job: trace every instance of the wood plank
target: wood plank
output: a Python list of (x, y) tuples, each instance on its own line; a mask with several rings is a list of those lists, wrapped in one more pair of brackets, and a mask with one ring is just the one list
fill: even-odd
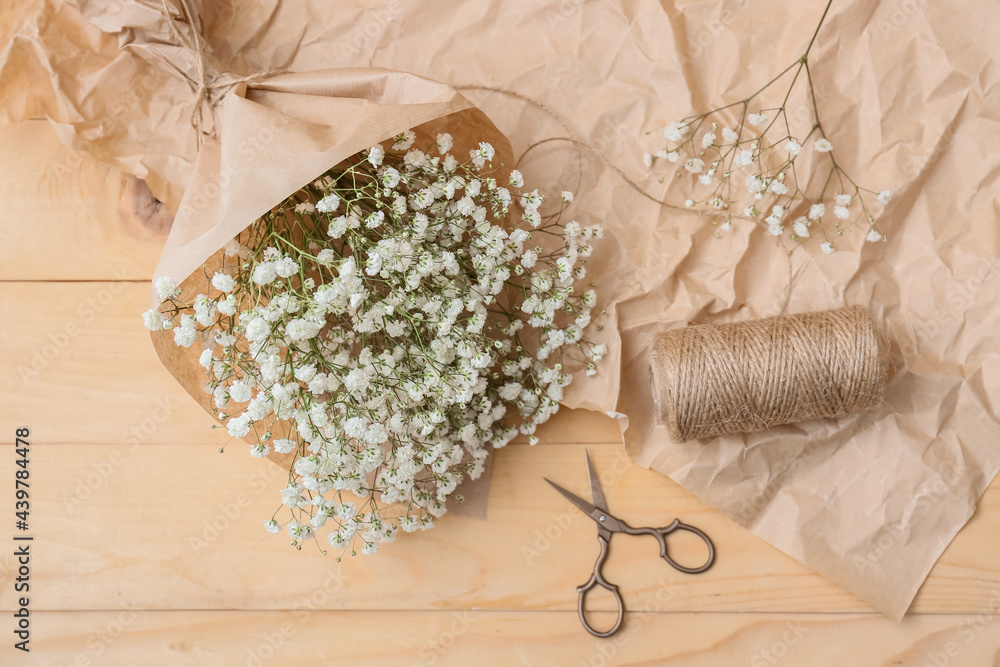
[[(220, 446), (229, 439), (223, 430), (211, 430), (212, 420), (186, 393), (160, 364), (141, 320), (141, 313), (148, 308), (149, 283), (106, 282), (68, 283), (0, 282), (0, 312), (16, 314), (0, 321), (0, 356), (0, 402), (15, 421), (32, 424), (45, 442), (108, 443), (172, 443), (187, 442)], [(619, 428), (611, 418), (588, 411), (567, 411), (538, 430), (545, 442), (620, 442)], [(10, 433), (1, 433), (0, 442), (11, 443)]]
[[(321, 589), (311, 598), (303, 598), (297, 611), (276, 612), (232, 611), (146, 611), (126, 606), (106, 612), (40, 612), (33, 614), (32, 654), (16, 664), (36, 666), (122, 667), (143, 664), (180, 666), (364, 664), (371, 667), (386, 665), (522, 665), (572, 667), (663, 665), (690, 667), (798, 665), (804, 667), (961, 665), (983, 667), (1000, 662), (1000, 618), (993, 616), (926, 615), (906, 618), (900, 625), (875, 615), (815, 615), (662, 613), (655, 598), (631, 615), (617, 636), (603, 640), (585, 635), (574, 612), (418, 612), (396, 611), (358, 612), (322, 611), (311, 603), (326, 593)], [(3, 646), (0, 655), (13, 658), (10, 646)]]
[(77, 155), (63, 145), (47, 122), (38, 120), (0, 126), (0, 150), (5, 158), (0, 164), (0, 250), (0, 280), (115, 280), (150, 279), (161, 252), (171, 216), (160, 207), (154, 212), (154, 201), (140, 181), (86, 156)]
[[(280, 469), (235, 447), (222, 456), (205, 446), (145, 444), (132, 450), (120, 445), (49, 445), (36, 441), (32, 465), (32, 529), (37, 539), (32, 572), (37, 588), (32, 601), (36, 610), (116, 609), (123, 602), (145, 609), (288, 609), (332, 575), (347, 583), (323, 604), (322, 609), (573, 610), (576, 604), (575, 587), (586, 579), (597, 550), (592, 523), (542, 481), (546, 476), (581, 494), (587, 493), (584, 445), (510, 446), (496, 453), (488, 522), (448, 516), (429, 532), (404, 535), (372, 557), (345, 557), (341, 564), (311, 547), (295, 553), (283, 537), (267, 536), (260, 524), (279, 506)], [(612, 509), (635, 525), (663, 525), (675, 516), (704, 529), (716, 543), (719, 561), (709, 572), (695, 576), (676, 573), (656, 557), (652, 541), (617, 539), (604, 573), (622, 587), (627, 602), (635, 606), (667, 589), (666, 611), (868, 612), (866, 605), (744, 530), (661, 475), (634, 466), (618, 445), (589, 445)], [(993, 484), (975, 518), (935, 568), (913, 610), (925, 613), (995, 612), (1000, 606), (1000, 567), (992, 547), (1000, 527), (1000, 485)], [(681, 562), (699, 562), (704, 548), (693, 538), (672, 543), (672, 553)], [(11, 479), (14, 467), (12, 452), (0, 450), (0, 478)], [(13, 591), (0, 588), (0, 608), (13, 609)], [(5, 556), (5, 572), (12, 572), (11, 556)], [(607, 608), (611, 599), (597, 599)]]

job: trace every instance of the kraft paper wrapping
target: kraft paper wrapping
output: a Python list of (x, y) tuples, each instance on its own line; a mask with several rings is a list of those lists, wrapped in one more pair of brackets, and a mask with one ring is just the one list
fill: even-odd
[[(422, 1), (257, 3), (228, 0), (203, 8), (201, 29), (222, 69), (242, 75), (281, 69), (289, 86), (305, 73), (332, 67), (381, 67), (412, 72), (463, 90), (509, 137), (518, 156), (537, 140), (569, 136), (592, 148), (554, 141), (529, 151), (520, 166), (527, 179), (578, 193), (571, 215), (609, 230), (587, 268), (607, 312), (599, 338), (611, 348), (597, 376), (576, 378), (564, 403), (619, 417), (627, 451), (638, 464), (661, 471), (756, 534), (895, 619), (902, 617), (936, 559), (974, 511), (979, 498), (1000, 467), (1000, 436), (996, 400), (1000, 393), (998, 242), (996, 174), (1000, 173), (1000, 72), (994, 66), (1000, 47), (991, 32), (1000, 19), (1000, 6), (986, 2), (964, 9), (930, 3), (836, 1), (809, 57), (823, 121), (841, 164), (860, 185), (896, 193), (881, 220), (887, 243), (865, 243), (859, 229), (836, 238), (839, 253), (825, 256), (810, 242), (791, 253), (760, 226), (740, 219), (718, 240), (706, 220), (680, 208), (660, 206), (638, 192), (608, 165), (615, 165), (653, 197), (683, 203), (688, 186), (642, 166), (641, 152), (663, 147), (646, 133), (688, 115), (747, 97), (801, 55), (823, 8), (785, 0), (761, 4), (735, 0), (659, 4), (646, 0), (489, 0), (451, 5)], [(859, 416), (797, 424), (762, 433), (674, 444), (654, 417), (647, 370), (651, 340), (661, 330), (709, 321), (719, 323), (856, 304), (868, 306), (892, 344), (889, 359), (895, 370), (882, 408)], [(74, 5), (54, 4), (44, 10), (17, 8), (26, 24), (7, 46), (0, 62), (0, 113), (10, 120), (48, 116), (65, 142), (146, 179), (155, 194), (175, 207), (196, 166), (197, 137), (189, 130), (193, 92), (184, 79), (119, 53), (117, 38), (84, 21)], [(109, 3), (81, 2), (85, 15), (113, 34), (115, 22), (158, 27), (159, 3), (137, 3), (123, 13)], [(238, 113), (257, 83), (226, 98), (224, 113)], [(788, 113), (799, 122), (809, 122), (805, 100), (792, 98)], [(139, 34), (136, 29), (121, 34), (124, 46)]]

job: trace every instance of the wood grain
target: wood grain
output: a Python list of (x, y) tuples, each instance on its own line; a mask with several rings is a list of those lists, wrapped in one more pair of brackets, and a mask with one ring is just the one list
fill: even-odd
[(916, 667), (958, 665), (985, 667), (1000, 665), (1000, 617), (939, 615), (908, 616), (900, 625), (879, 616), (855, 614), (828, 615), (665, 613), (650, 609), (636, 611), (613, 640), (600, 640), (580, 633), (576, 612), (474, 611), (448, 612), (345, 612), (316, 610), (306, 597), (295, 610), (282, 612), (150, 611), (126, 607), (104, 612), (43, 612), (35, 617), (36, 640), (46, 650), (21, 665), (128, 667), (139, 664), (182, 666), (293, 666), (310, 665), (421, 666), (497, 666), (522, 665), (562, 667), (649, 666), (691, 667), (805, 665), (816, 667)]
[(31, 121), (9, 125), (0, 125), (0, 144), (5, 158), (0, 162), (0, 255), (0, 280), (148, 280), (152, 275), (168, 230), (162, 207), (153, 212), (149, 198), (143, 199), (141, 182), (89, 157), (76, 154), (63, 146), (46, 121)]
[[(546, 476), (581, 494), (588, 493), (583, 445), (512, 445), (496, 453), (488, 522), (448, 516), (432, 531), (401, 536), (374, 557), (348, 556), (340, 563), (312, 546), (296, 553), (283, 537), (266, 535), (260, 523), (280, 507), (281, 469), (249, 456), (244, 446), (227, 449), (224, 455), (205, 445), (49, 445), (40, 441), (33, 444), (32, 479), (34, 510), (33, 529), (42, 541), (32, 568), (43, 584), (32, 599), (35, 610), (114, 609), (123, 601), (144, 609), (286, 609), (332, 576), (346, 582), (321, 608), (425, 610), (445, 609), (572, 610), (576, 604), (575, 586), (586, 580), (598, 547), (591, 522), (542, 481)], [(653, 541), (620, 537), (614, 543), (604, 574), (621, 586), (629, 605), (665, 594), (664, 611), (841, 612), (871, 611), (866, 605), (738, 526), (661, 475), (633, 465), (617, 445), (589, 445), (612, 510), (635, 525), (664, 525), (676, 516), (705, 530), (715, 541), (719, 559), (710, 571), (696, 576), (677, 573), (657, 558)], [(976, 517), (942, 559), (915, 604), (914, 611), (934, 613), (993, 612), (1000, 608), (1000, 568), (989, 546), (1000, 525), (1000, 487), (992, 486)], [(705, 557), (699, 541), (680, 534), (670, 547), (678, 562), (697, 563)], [(8, 445), (0, 456), (0, 479), (13, 477), (14, 457)], [(13, 592), (0, 589), (0, 607), (12, 609)], [(603, 608), (612, 608), (610, 598), (594, 600)]]

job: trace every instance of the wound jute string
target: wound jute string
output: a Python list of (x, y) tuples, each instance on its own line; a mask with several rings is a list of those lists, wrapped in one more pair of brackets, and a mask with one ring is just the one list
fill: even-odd
[(654, 340), (650, 369), (656, 414), (677, 442), (729, 433), (758, 431), (793, 422), (858, 413), (881, 402), (888, 376), (887, 345), (867, 308), (856, 306), (827, 311), (781, 316), (723, 325), (705, 324), (672, 330), (659, 334)]

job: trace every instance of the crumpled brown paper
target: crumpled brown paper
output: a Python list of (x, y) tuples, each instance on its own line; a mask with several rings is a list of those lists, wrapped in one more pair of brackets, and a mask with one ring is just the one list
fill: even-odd
[[(607, 309), (602, 337), (612, 350), (597, 376), (575, 380), (564, 402), (621, 416), (627, 451), (640, 464), (662, 471), (760, 536), (894, 618), (901, 618), (933, 563), (967, 519), (1000, 465), (1000, 433), (995, 396), (1000, 395), (998, 243), (996, 176), (1000, 171), (1000, 73), (993, 67), (999, 46), (990, 31), (1000, 20), (1000, 7), (983, 3), (965, 13), (944, 4), (836, 1), (809, 59), (825, 127), (846, 170), (863, 186), (897, 193), (881, 221), (889, 242), (870, 244), (849, 231), (835, 240), (840, 252), (826, 257), (810, 244), (790, 255), (760, 228), (742, 220), (718, 240), (706, 220), (643, 198), (591, 152), (558, 142), (531, 151), (520, 166), (527, 179), (578, 192), (571, 214), (609, 229), (587, 268)], [(532, 101), (480, 88), (467, 93), (509, 136), (518, 155), (536, 140), (565, 135), (586, 143), (654, 196), (682, 203), (687, 191), (642, 168), (640, 154), (659, 147), (643, 134), (689, 114), (747, 97), (801, 55), (823, 8), (785, 0), (766, 5), (726, 0), (679, 4), (644, 0), (493, 0), (457, 5), (445, 12), (430, 1), (259, 3), (230, 0), (204, 7), (203, 32), (224, 69), (243, 75), (275, 69), (301, 73), (323, 68), (378, 66), (404, 70), (440, 81), (511, 91)], [(653, 417), (647, 370), (649, 342), (658, 331), (690, 323), (732, 321), (848, 305), (868, 305), (894, 345), (889, 357), (897, 372), (887, 388), (885, 408), (862, 416), (782, 427), (767, 433), (674, 445)], [(0, 63), (0, 110), (9, 120), (46, 114), (67, 143), (149, 180), (154, 193), (175, 206), (193, 168), (197, 137), (171, 131), (188, 123), (194, 91), (169, 73), (147, 79), (110, 36), (83, 22), (71, 4), (54, 4), (9, 44)], [(118, 11), (82, 4), (97, 20), (113, 20)], [(807, 111), (797, 102), (790, 113), (807, 121)], [(137, 89), (149, 91), (141, 103), (128, 103)], [(136, 12), (158, 11), (151, 1)]]

